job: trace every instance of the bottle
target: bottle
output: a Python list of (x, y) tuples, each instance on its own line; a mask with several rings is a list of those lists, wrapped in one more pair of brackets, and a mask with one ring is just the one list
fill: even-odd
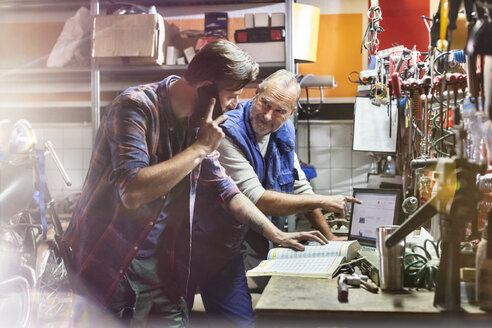
[[(466, 157), (479, 164), (489, 164), (490, 148), (488, 140), (488, 135), (490, 128), (490, 122), (486, 113), (476, 110), (476, 104), (471, 103), (469, 99), (465, 99), (463, 106), (463, 119), (464, 127), (467, 132), (467, 136), (465, 142), (465, 151)], [(478, 102), (478, 107), (481, 108), (481, 98)]]
[(492, 244), (488, 243), (488, 237), (492, 235), (492, 228), (490, 219), (492, 211), (489, 215), (489, 222), (485, 225), (481, 241), (479, 242), (476, 257), (476, 296), (479, 307), (483, 310), (492, 311)]
[(387, 156), (386, 161), (386, 168), (384, 173), (389, 176), (394, 176), (396, 173), (395, 163), (392, 157), (393, 156)]

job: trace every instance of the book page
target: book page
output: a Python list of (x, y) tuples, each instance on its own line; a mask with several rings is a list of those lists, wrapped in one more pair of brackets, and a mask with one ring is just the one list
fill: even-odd
[(255, 268), (248, 271), (246, 276), (258, 276), (277, 275), (292, 276), (326, 278), (332, 278), (337, 271), (341, 263), (345, 261), (345, 257), (340, 256), (334, 257), (312, 257), (304, 258), (286, 259), (264, 260)]
[(350, 260), (354, 258), (356, 253), (360, 248), (359, 242), (355, 241), (330, 241), (328, 244), (315, 246), (305, 246), (305, 251), (298, 251), (288, 248), (274, 248), (269, 251), (267, 259), (293, 259), (297, 258), (320, 257), (330, 257), (341, 256)]

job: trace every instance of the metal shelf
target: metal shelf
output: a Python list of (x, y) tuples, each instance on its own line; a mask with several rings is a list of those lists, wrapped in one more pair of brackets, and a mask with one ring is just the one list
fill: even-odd
[(0, 69), (0, 79), (1, 83), (9, 82), (45, 82), (49, 83), (54, 82), (84, 82), (90, 80), (90, 67), (67, 67), (65, 68), (36, 68), (4, 69)]
[[(47, 93), (91, 92), (91, 84), (90, 77), (91, 71), (90, 67), (68, 67), (66, 68), (53, 68), (7, 69), (0, 69), (0, 95), (17, 94), (32, 94)], [(182, 75), (186, 69), (188, 65), (134, 65), (130, 66), (126, 65), (116, 66), (105, 65), (98, 67), (101, 73), (100, 88), (100, 92), (113, 91), (121, 91), (130, 86), (158, 81), (171, 74)], [(285, 67), (285, 62), (273, 62), (269, 63), (260, 63), (260, 77), (262, 78), (267, 76), (276, 70)], [(254, 83), (248, 87), (257, 87)]]
[(42, 11), (46, 12), (46, 11), (75, 9), (84, 6), (89, 6), (91, 0), (40, 0), (0, 0), (0, 12), (11, 11), (20, 11), (29, 10)]
[[(19, 11), (26, 10), (45, 11), (77, 9), (82, 6), (89, 7), (91, 0), (0, 0), (0, 13), (3, 11)], [(202, 6), (219, 5), (252, 4), (275, 3), (282, 3), (285, 1), (279, 0), (248, 0), (244, 1), (236, 0), (136, 0), (131, 3), (146, 6), (154, 5), (159, 7), (180, 6)], [(99, 5), (106, 7), (118, 1), (104, 0), (99, 0)]]
[[(292, 24), (293, 16), (292, 18), (294, 0), (260, 1), (228, 1), (224, 0), (220, 1), (215, 0), (203, 1), (197, 1), (187, 0), (177, 1), (170, 0), (166, 1), (157, 1), (150, 3), (159, 6), (175, 4), (179, 6), (190, 5), (196, 5), (229, 4), (250, 3), (248, 4), (261, 3), (285, 3), (285, 29), (286, 33), (285, 46), (285, 61), (281, 67), (283, 67), (290, 71), (295, 72), (292, 43)], [(101, 77), (108, 72), (104, 70), (104, 67), (99, 67), (93, 58), (91, 65), (92, 109), (93, 137), (95, 140), (96, 132), (100, 123), (100, 101), (101, 85), (102, 81)], [(90, 0), (90, 7), (91, 15), (94, 17), (100, 14), (100, 5), (105, 3), (107, 0)], [(263, 66), (263, 73), (260, 71), (265, 76), (274, 71), (273, 67), (280, 68), (279, 66)], [(266, 73), (264, 68), (267, 68), (273, 69)], [(139, 1), (139, 4), (147, 4), (146, 1)]]
[[(41, 102), (35, 101), (37, 102), (4, 102), (0, 103), (0, 109), (5, 110), (9, 109), (13, 110), (22, 109), (31, 109), (31, 110), (47, 108), (51, 109), (58, 108), (62, 109), (65, 108), (82, 108), (86, 109), (91, 107), (91, 103), (88, 99), (87, 101), (45, 101)], [(105, 106), (109, 104), (109, 102), (101, 102), (101, 106)]]

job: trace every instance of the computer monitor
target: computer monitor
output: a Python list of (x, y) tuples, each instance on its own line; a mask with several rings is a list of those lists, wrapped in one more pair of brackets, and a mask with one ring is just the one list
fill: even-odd
[(362, 204), (353, 203), (352, 208), (348, 239), (351, 240), (358, 240), (361, 245), (372, 246), (376, 247), (376, 227), (383, 225), (389, 225), (398, 224), (399, 207), (401, 206), (401, 191), (396, 189), (382, 189), (354, 188), (353, 196), (363, 202)]

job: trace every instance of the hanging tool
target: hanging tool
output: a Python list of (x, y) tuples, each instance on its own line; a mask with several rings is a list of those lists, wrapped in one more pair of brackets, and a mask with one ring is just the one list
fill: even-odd
[(371, 0), (371, 6), (369, 9), (368, 14), (369, 22), (364, 35), (361, 46), (361, 54), (364, 49), (368, 50), (370, 56), (374, 54), (378, 51), (379, 45), (379, 41), (377, 35), (385, 31), (379, 24), (382, 19), (382, 14), (381, 9), (379, 6), (379, 0)]
[(442, 51), (448, 50), (447, 33), (448, 11), (449, 10), (448, 1), (449, 0), (441, 0), (440, 7), (440, 23), (439, 36), (440, 38), (437, 43), (437, 48)]
[(430, 76), (425, 76), (422, 80), (423, 88), (425, 97), (424, 100), (424, 111), (423, 126), (422, 131), (424, 134), (423, 148), (421, 145), (421, 153), (424, 158), (429, 156), (428, 155), (429, 146), (428, 129), (428, 118), (430, 109), (429, 102), (429, 98), (428, 100), (430, 89), (431, 91), (431, 81), (432, 81)]
[(391, 130), (392, 120), (392, 114), (391, 107), (392, 103), (391, 99), (391, 95), (394, 95), (397, 102), (398, 103), (401, 97), (401, 90), (402, 88), (401, 83), (402, 83), (398, 72), (393, 72), (391, 75), (391, 80), (389, 81), (390, 89), (390, 100), (388, 104), (389, 118), (389, 138), (391, 138), (392, 134), (392, 128)]

